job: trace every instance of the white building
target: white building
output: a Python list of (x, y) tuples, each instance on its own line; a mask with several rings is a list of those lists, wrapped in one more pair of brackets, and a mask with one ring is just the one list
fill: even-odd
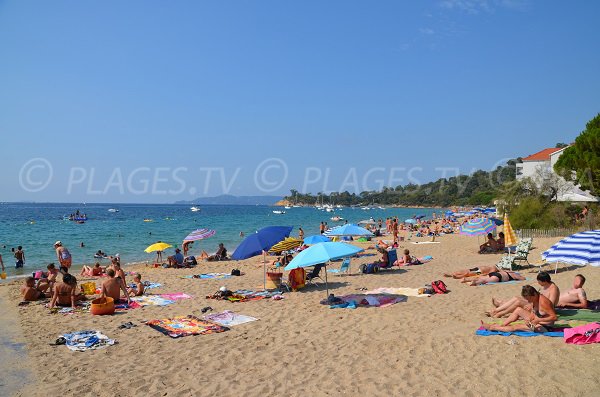
[[(557, 176), (554, 170), (554, 166), (560, 156), (563, 152), (565, 148), (547, 148), (522, 159), (522, 163), (516, 164), (516, 179), (519, 180), (528, 177), (535, 181), (540, 182), (540, 179), (549, 176)], [(557, 177), (562, 180), (561, 187), (557, 197), (558, 201), (587, 202), (598, 202), (597, 198), (579, 188), (572, 183), (565, 180), (561, 177)]]

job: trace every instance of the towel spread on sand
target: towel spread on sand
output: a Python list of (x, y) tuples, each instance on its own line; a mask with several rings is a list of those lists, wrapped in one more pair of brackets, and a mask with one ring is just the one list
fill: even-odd
[(557, 309), (556, 312), (558, 316), (559, 320), (575, 320), (591, 322), (600, 322), (600, 311), (596, 310), (580, 309)]
[(365, 294), (381, 294), (402, 295), (414, 297), (429, 297), (429, 294), (419, 294), (419, 289), (399, 287), (395, 288), (387, 288), (384, 287), (380, 288), (365, 292)]
[(485, 284), (481, 284), (477, 286), (493, 285), (502, 284), (502, 285), (509, 284), (514, 284), (529, 280), (531, 279), (527, 278), (524, 280), (514, 280), (502, 282), (489, 282)]
[(88, 330), (84, 331), (79, 331), (62, 335), (61, 337), (65, 338), (67, 347), (73, 351), (82, 351), (98, 349), (115, 344), (115, 340), (109, 338), (98, 331), (91, 331)]
[(151, 320), (145, 323), (154, 329), (172, 338), (183, 337), (193, 335), (200, 335), (223, 332), (229, 330), (228, 328), (214, 323), (210, 321), (201, 319), (191, 315), (163, 319)]
[(220, 313), (210, 314), (203, 316), (203, 319), (210, 321), (223, 326), (228, 327), (234, 326), (250, 322), (257, 321), (258, 319), (253, 317), (235, 313), (229, 310)]
[(133, 297), (130, 299), (138, 304), (142, 307), (147, 306), (163, 306), (170, 305), (176, 302), (173, 300), (166, 299), (161, 296), (155, 295), (149, 295), (145, 296)]
[(227, 279), (232, 277), (231, 274), (223, 273), (204, 273), (206, 274), (189, 275), (183, 276), (180, 278), (189, 279)]
[(424, 241), (420, 242), (417, 241), (413, 242), (410, 243), (414, 244), (440, 244), (440, 242), (434, 241)]
[[(142, 283), (144, 286), (144, 290), (147, 290), (161, 287), (163, 285), (160, 283), (158, 283), (146, 281)], [(138, 286), (134, 283), (132, 283), (128, 286), (131, 288), (136, 289), (137, 287)]]
[(184, 293), (178, 292), (180, 293), (172, 293), (160, 294), (160, 297), (164, 298), (164, 299), (176, 301), (176, 300), (185, 299), (191, 299), (192, 297), (193, 296)]
[[(369, 307), (386, 307), (398, 303), (407, 301), (407, 296), (403, 295), (383, 294), (349, 294), (351, 295), (335, 296), (340, 301), (332, 305), (331, 302), (323, 301), (320, 303), (330, 305), (331, 308), (356, 308), (352, 306)], [(351, 304), (349, 305), (343, 305), (345, 304)]]
[(551, 331), (545, 332), (518, 331), (505, 332), (499, 331), (493, 331), (487, 330), (481, 327), (476, 331), (476, 335), (483, 336), (491, 336), (495, 335), (502, 336), (508, 336), (531, 337), (537, 336), (558, 337), (563, 337), (564, 333), (562, 329), (558, 330), (550, 327)]

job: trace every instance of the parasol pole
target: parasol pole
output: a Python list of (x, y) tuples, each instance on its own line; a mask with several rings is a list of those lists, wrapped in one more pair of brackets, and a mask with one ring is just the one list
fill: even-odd
[(328, 262), (327, 262), (324, 267), (325, 267), (325, 275), (326, 291), (327, 297), (329, 297), (328, 288), (327, 271), (327, 263), (330, 263)]
[(264, 249), (263, 252), (263, 275), (264, 279), (263, 284), (263, 290), (267, 291), (266, 290), (266, 253)]

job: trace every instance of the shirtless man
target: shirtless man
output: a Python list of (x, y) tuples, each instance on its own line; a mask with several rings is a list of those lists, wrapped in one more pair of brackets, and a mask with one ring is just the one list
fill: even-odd
[(582, 288), (586, 280), (584, 276), (580, 274), (575, 276), (573, 283), (573, 287), (560, 295), (558, 302), (557, 307), (566, 308), (587, 308), (588, 304), (587, 297), (585, 292), (583, 288)]
[(54, 245), (54, 247), (56, 251), (57, 258), (62, 268), (63, 267), (64, 267), (68, 269), (71, 267), (72, 262), (72, 258), (70, 253), (67, 248), (63, 247), (61, 241), (56, 241)]
[(23, 286), (21, 286), (20, 291), (24, 301), (34, 301), (39, 299), (43, 299), (47, 297), (45, 293), (48, 287), (48, 284), (43, 284), (37, 287), (35, 285), (35, 278), (31, 277), (27, 277)]
[[(506, 320), (502, 325), (483, 323), (480, 324), (486, 329), (504, 332), (521, 331), (546, 332), (546, 326), (551, 326), (558, 319), (552, 303), (548, 298), (540, 294), (533, 286), (527, 285), (522, 288), (521, 296), (525, 298), (531, 307), (531, 309), (517, 308)], [(511, 324), (519, 320), (524, 320), (525, 324)]]
[(445, 273), (444, 276), (447, 277), (451, 277), (455, 279), (463, 279), (463, 278), (490, 274), (488, 273), (499, 271), (495, 264), (490, 266), (482, 266), (476, 267), (469, 269), (460, 270), (453, 273)]
[(17, 249), (14, 254), (15, 260), (15, 268), (21, 268), (24, 266), (25, 262), (25, 254), (22, 248), (22, 246), (18, 246)]
[[(528, 304), (527, 300), (519, 296), (517, 296), (505, 301), (502, 301), (492, 297), (492, 303), (496, 307), (487, 313), (491, 317), (500, 318), (513, 312), (517, 307), (527, 308)], [(542, 288), (540, 293), (549, 299), (555, 307), (559, 303), (560, 291), (557, 285), (553, 282), (552, 282), (550, 274), (546, 272), (540, 272), (537, 277), (537, 282)]]
[(115, 272), (112, 268), (107, 270), (108, 279), (102, 283), (102, 297), (109, 297), (113, 298), (114, 302), (117, 303), (119, 302), (121, 297), (119, 292), (123, 291), (124, 295), (126, 298), (129, 305), (130, 301), (129, 295), (127, 291), (126, 286), (121, 279), (115, 277)]

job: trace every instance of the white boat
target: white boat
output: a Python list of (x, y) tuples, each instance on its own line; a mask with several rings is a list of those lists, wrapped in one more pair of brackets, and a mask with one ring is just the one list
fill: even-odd
[(330, 218), (332, 221), (340, 222), (338, 221), (342, 221), (345, 219), (343, 218), (338, 216), (335, 216)]
[(365, 210), (369, 210), (372, 208), (367, 207), (363, 207), (360, 209)]
[(107, 210), (109, 211), (107, 212), (116, 213), (120, 211), (117, 209), (111, 208)]
[(385, 210), (386, 208), (381, 206), (377, 207), (381, 210)]
[(290, 209), (293, 207), (287, 206), (283, 207), (286, 209)]
[(335, 210), (333, 208), (329, 208), (329, 207), (325, 209), (327, 213), (328, 212), (332, 212)]
[(279, 214), (279, 215), (287, 213), (285, 211), (277, 210), (273, 210), (273, 212), (272, 210), (273, 214)]
[(200, 208), (196, 206), (193, 206), (189, 209), (193, 212), (197, 212), (201, 211), (201, 208)]
[(297, 205), (293, 205), (293, 208), (300, 208), (303, 206)]

